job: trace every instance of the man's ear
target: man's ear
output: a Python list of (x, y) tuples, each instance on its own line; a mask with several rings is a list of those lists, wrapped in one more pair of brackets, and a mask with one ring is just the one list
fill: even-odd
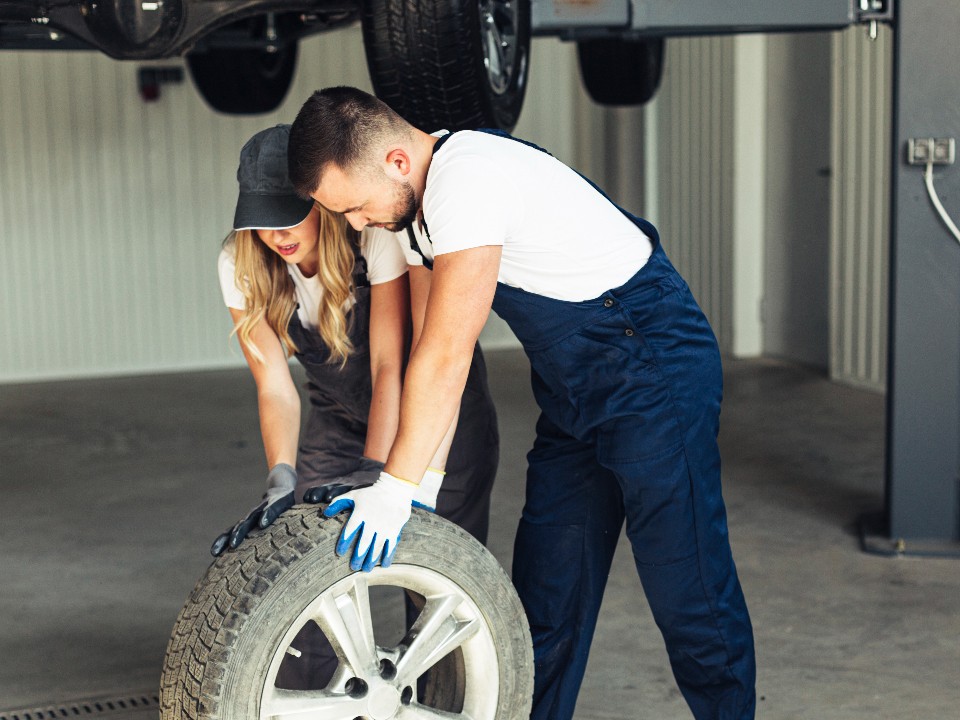
[(386, 156), (387, 168), (387, 175), (393, 179), (403, 179), (412, 171), (412, 162), (409, 154), (403, 147), (395, 147), (390, 150)]

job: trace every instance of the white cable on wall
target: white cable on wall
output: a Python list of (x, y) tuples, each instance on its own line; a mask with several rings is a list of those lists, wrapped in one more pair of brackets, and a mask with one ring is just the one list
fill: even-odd
[(927, 191), (931, 201), (941, 218), (956, 240), (960, 243), (960, 230), (954, 222), (943, 206), (933, 185), (933, 163), (927, 162), (924, 174), (924, 179)]

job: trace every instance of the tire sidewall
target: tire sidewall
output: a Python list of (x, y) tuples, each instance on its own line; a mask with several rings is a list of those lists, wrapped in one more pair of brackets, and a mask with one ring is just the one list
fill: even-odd
[[(222, 692), (218, 704), (218, 717), (228, 720), (240, 717), (253, 719), (260, 718), (260, 705), (267, 673), (285, 635), (307, 606), (332, 585), (354, 573), (349, 567), (348, 558), (335, 558), (334, 547), (345, 516), (323, 520), (323, 536), (311, 550), (278, 571), (268, 563), (249, 582), (248, 586), (265, 581), (261, 574), (274, 575), (269, 591), (261, 593), (244, 607), (231, 608), (231, 613), (248, 612), (241, 620), (220, 631), (237, 633), (237, 639), (224, 659)], [(444, 575), (462, 589), (479, 609), (489, 628), (494, 629), (500, 689), (496, 718), (508, 718), (524, 702), (522, 685), (523, 665), (527, 664), (532, 678), (532, 648), (521, 609), (519, 619), (510, 611), (519, 607), (519, 602), (500, 566), (473, 538), (458, 529), (453, 542), (438, 542), (438, 534), (429, 530), (435, 527), (436, 516), (416, 510), (405, 528), (393, 562), (394, 566), (406, 564), (430, 568)], [(491, 573), (502, 575), (502, 582), (491, 582)]]

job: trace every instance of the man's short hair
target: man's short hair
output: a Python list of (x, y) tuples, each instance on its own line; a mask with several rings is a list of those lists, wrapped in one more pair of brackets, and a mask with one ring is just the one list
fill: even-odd
[(288, 147), (288, 166), (290, 178), (297, 192), (307, 198), (319, 187), (324, 169), (331, 164), (343, 170), (354, 170), (372, 162), (371, 153), (391, 137), (409, 132), (410, 127), (399, 115), (383, 102), (368, 93), (353, 87), (342, 86), (322, 89), (314, 92), (301, 108), (291, 128)]

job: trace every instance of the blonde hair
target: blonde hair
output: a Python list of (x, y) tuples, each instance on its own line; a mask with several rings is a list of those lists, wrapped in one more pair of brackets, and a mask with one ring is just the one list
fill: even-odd
[[(298, 350), (288, 331), (289, 322), (297, 306), (294, 284), (285, 261), (266, 247), (253, 230), (232, 231), (224, 243), (234, 242), (235, 251), (235, 282), (245, 298), (244, 315), (232, 332), (259, 362), (265, 362), (262, 353), (251, 338), (252, 331), (260, 321), (265, 321), (276, 333), (287, 357)], [(355, 257), (352, 245), (359, 243), (359, 234), (348, 226), (342, 215), (332, 213), (319, 205), (315, 205), (319, 212), (318, 252), (319, 259), (317, 276), (323, 290), (318, 311), (318, 333), (330, 352), (329, 362), (339, 362), (343, 367), (353, 347), (348, 335), (349, 327), (345, 306), (355, 289), (353, 279)]]

